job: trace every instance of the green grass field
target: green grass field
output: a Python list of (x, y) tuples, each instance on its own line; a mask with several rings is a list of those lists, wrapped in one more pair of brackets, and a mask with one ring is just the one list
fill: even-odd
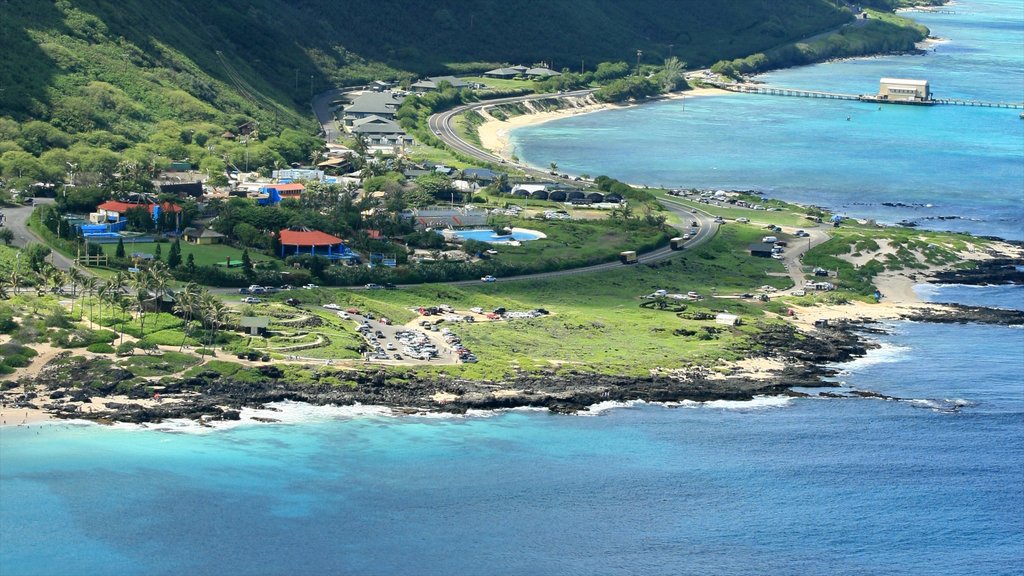
[[(196, 266), (223, 264), (229, 258), (234, 262), (240, 263), (243, 251), (233, 247), (221, 244), (205, 245), (198, 245), (181, 242), (182, 262), (187, 261), (188, 255), (193, 253)], [(126, 254), (130, 256), (133, 253), (143, 253), (154, 254), (157, 244), (152, 242), (140, 243), (125, 242), (124, 246)], [(276, 259), (254, 250), (250, 250), (250, 257), (253, 262), (262, 261), (272, 261)], [(115, 254), (117, 243), (101, 245), (105, 254), (111, 257)], [(161, 243), (162, 258), (166, 261), (170, 249), (171, 243)]]

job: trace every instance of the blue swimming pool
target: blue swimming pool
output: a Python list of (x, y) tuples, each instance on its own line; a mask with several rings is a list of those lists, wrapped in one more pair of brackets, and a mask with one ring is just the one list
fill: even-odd
[(511, 235), (498, 236), (492, 229), (476, 229), (474, 230), (460, 230), (454, 232), (454, 236), (466, 240), (474, 240), (491, 243), (505, 243), (512, 240), (521, 241), (528, 241), (535, 240), (542, 237), (540, 233), (518, 229), (514, 230)]

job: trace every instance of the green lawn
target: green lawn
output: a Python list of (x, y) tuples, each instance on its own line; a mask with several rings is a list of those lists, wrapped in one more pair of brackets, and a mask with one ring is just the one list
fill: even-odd
[[(221, 264), (229, 258), (233, 261), (241, 262), (243, 250), (222, 244), (204, 245), (198, 245), (181, 242), (182, 262), (187, 261), (188, 255), (193, 254), (197, 266)], [(157, 244), (152, 242), (140, 243), (125, 242), (124, 246), (127, 256), (137, 252), (151, 254), (155, 253)], [(253, 262), (260, 261), (270, 261), (276, 259), (254, 250), (250, 250), (250, 257)], [(115, 254), (117, 243), (102, 245), (105, 254), (111, 257)], [(162, 258), (166, 260), (171, 244), (166, 242), (161, 244)]]

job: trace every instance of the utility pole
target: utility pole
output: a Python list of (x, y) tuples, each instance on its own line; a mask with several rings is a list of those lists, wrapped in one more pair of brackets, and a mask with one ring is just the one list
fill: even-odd
[(636, 53), (637, 57), (637, 59), (636, 72), (639, 77), (640, 74), (640, 59), (642, 55), (642, 50), (638, 49)]

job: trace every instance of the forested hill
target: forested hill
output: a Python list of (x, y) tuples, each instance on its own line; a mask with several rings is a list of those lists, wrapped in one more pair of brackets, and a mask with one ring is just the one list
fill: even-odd
[[(838, 0), (391, 0), (0, 0), (0, 178), (50, 182), (66, 177), (64, 167), (81, 163), (80, 172), (111, 173), (120, 162), (151, 169), (185, 157), (214, 174), (221, 167), (214, 158), (254, 157), (256, 166), (308, 160), (316, 127), (308, 108), (312, 95), (333, 87), (362, 83), (376, 78), (409, 79), (431, 73), (481, 71), (505, 63), (532, 65), (543, 61), (554, 69), (593, 70), (600, 61), (636, 62), (638, 49), (642, 63), (655, 64), (672, 55), (692, 65), (707, 65), (719, 59), (741, 57), (835, 27), (853, 17)], [(243, 144), (220, 136), (226, 131), (237, 131), (254, 120), (259, 124), (259, 140)]]
[[(445, 66), (468, 62), (530, 64), (543, 61), (557, 69), (591, 67), (601, 60), (635, 61), (637, 49), (643, 50), (642, 61), (659, 62), (670, 53), (691, 64), (709, 64), (721, 58), (739, 57), (835, 26), (851, 17), (827, 0), (734, 0), (714, 2), (699, 0), (438, 0), (410, 2), (405, 0), (103, 0), (0, 0), (0, 112), (6, 116), (48, 118), (56, 101), (76, 96), (94, 98), (98, 90), (116, 108), (142, 105), (137, 116), (208, 118), (214, 111), (273, 114), (276, 101), (279, 115), (309, 101), (310, 92), (377, 77), (450, 71)], [(73, 101), (61, 108), (66, 117), (84, 113)]]

